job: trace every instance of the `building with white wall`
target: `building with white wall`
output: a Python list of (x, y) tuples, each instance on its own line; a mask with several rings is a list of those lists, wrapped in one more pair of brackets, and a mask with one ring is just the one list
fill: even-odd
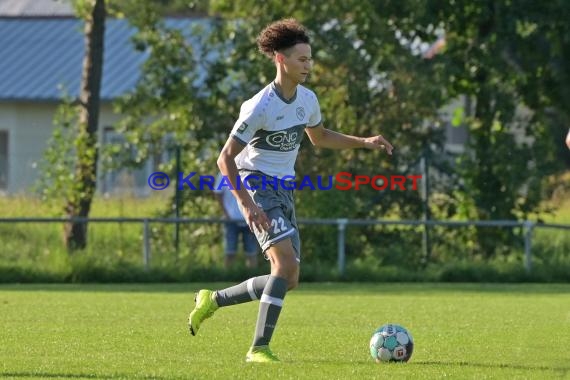
[[(55, 128), (54, 118), (57, 109), (65, 97), (76, 99), (79, 95), (84, 47), (83, 22), (75, 18), (68, 2), (49, 0), (1, 0), (0, 8), (0, 192), (9, 194), (30, 192), (39, 179), (42, 158)], [(126, 20), (107, 19), (105, 30), (104, 64), (101, 91), (101, 104), (99, 122), (100, 142), (108, 141), (112, 134), (112, 127), (121, 116), (113, 112), (112, 102), (135, 87), (140, 74), (140, 67), (146, 58), (145, 54), (135, 50), (130, 39), (135, 32)], [(108, 191), (110, 187), (123, 185), (130, 186), (139, 184), (140, 189), (132, 189), (137, 193), (146, 190), (140, 180), (120, 178), (116, 175), (102, 175), (99, 181), (99, 190)], [(191, 18), (173, 21), (174, 26), (184, 27), (192, 23)], [(132, 176), (145, 176), (141, 171), (132, 171)], [(110, 178), (117, 183), (109, 184)]]

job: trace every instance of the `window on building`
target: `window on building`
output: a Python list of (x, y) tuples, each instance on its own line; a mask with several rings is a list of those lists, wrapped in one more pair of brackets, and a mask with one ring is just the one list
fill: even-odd
[[(141, 167), (136, 169), (132, 168), (127, 168), (112, 170), (104, 170), (102, 180), (100, 186), (100, 190), (104, 193), (114, 194), (121, 193), (134, 194), (138, 196), (143, 195), (147, 195), (150, 191), (147, 182), (148, 177), (152, 172), (152, 160), (147, 160)], [(124, 143), (125, 139), (121, 134), (116, 133), (112, 127), (106, 127), (104, 130), (104, 144), (116, 144), (120, 145)], [(137, 155), (135, 150), (130, 152), (133, 158)]]
[(468, 133), (466, 125), (453, 126), (451, 123), (447, 123), (446, 128), (446, 136), (447, 142), (451, 144), (464, 145), (467, 141), (468, 137)]

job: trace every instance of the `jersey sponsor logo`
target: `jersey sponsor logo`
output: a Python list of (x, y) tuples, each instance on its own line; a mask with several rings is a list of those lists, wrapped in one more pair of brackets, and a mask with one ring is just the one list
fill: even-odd
[(294, 130), (285, 130), (276, 132), (267, 135), (266, 140), (267, 144), (282, 151), (289, 151), (294, 150), (297, 144), (298, 132)]
[(248, 124), (244, 122), (242, 122), (242, 123), (238, 129), (237, 128), (237, 132), (242, 133), (248, 128)]
[(304, 134), (303, 132), (307, 124), (299, 124), (286, 129), (275, 131), (270, 131), (262, 129), (258, 130), (249, 143), (252, 146), (258, 149), (268, 150), (272, 151), (289, 152), (293, 151), (298, 148), (303, 138)]
[(284, 115), (279, 115), (281, 116), (277, 116), (276, 120), (278, 121), (284, 119)]
[(299, 120), (302, 121), (304, 119), (305, 115), (305, 111), (303, 107), (297, 107), (296, 112), (296, 114)]

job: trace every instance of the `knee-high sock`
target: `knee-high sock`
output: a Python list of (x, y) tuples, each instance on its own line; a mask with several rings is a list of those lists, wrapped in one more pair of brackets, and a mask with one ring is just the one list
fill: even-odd
[(265, 275), (251, 278), (239, 284), (216, 292), (216, 302), (220, 307), (238, 304), (255, 300), (260, 299), (265, 288), (270, 275)]
[(260, 300), (259, 310), (254, 339), (253, 346), (261, 346), (268, 345), (270, 341), (277, 323), (287, 289), (287, 280), (283, 278), (274, 276), (270, 276), (268, 280)]

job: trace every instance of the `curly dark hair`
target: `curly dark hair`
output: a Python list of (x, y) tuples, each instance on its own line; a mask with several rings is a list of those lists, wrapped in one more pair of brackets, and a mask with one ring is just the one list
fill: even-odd
[(310, 40), (305, 27), (296, 20), (291, 18), (275, 21), (264, 28), (257, 38), (257, 44), (260, 52), (271, 58), (273, 57), (275, 52), (282, 52), (287, 49), (292, 47), (299, 43), (309, 44)]

